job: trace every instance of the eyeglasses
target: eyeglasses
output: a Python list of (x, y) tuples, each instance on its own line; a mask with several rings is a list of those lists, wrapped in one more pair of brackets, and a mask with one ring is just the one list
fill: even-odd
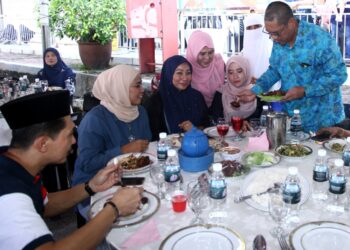
[(283, 26), (279, 31), (275, 32), (270, 32), (266, 31), (265, 27), (263, 27), (262, 32), (269, 35), (271, 37), (280, 37), (281, 35), (284, 31), (287, 25), (283, 25)]

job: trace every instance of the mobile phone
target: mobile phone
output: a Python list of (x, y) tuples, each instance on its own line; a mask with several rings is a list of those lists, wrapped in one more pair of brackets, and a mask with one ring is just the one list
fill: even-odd
[(122, 184), (126, 186), (133, 186), (142, 185), (144, 182), (145, 178), (143, 177), (126, 177), (124, 178), (125, 177), (121, 178)]
[(311, 137), (311, 139), (317, 142), (323, 142), (330, 139), (330, 133), (328, 132), (324, 132), (326, 133), (322, 133), (322, 134)]

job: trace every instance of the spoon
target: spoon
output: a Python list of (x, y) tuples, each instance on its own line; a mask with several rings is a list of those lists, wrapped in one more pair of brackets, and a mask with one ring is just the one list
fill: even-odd
[(272, 187), (270, 187), (266, 190), (265, 191), (254, 194), (250, 194), (250, 195), (236, 197), (234, 198), (234, 202), (237, 203), (244, 201), (251, 198), (256, 195), (257, 196), (263, 195), (263, 194), (275, 192), (279, 190), (282, 185), (282, 183), (274, 183), (274, 186)]

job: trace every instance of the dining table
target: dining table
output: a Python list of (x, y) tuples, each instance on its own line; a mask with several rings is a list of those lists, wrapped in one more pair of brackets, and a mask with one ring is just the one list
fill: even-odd
[[(319, 144), (307, 137), (302, 143), (312, 149), (312, 154), (302, 158), (292, 159), (281, 156), (280, 161), (273, 166), (261, 169), (257, 168), (252, 168), (249, 173), (238, 177), (226, 177), (227, 189), (227, 194), (225, 203), (221, 206), (219, 210), (213, 209), (210, 203), (204, 210), (201, 215), (204, 220), (204, 224), (213, 225), (218, 225), (234, 232), (242, 243), (233, 249), (253, 249), (253, 242), (255, 237), (260, 234), (263, 235), (267, 243), (267, 249), (281, 249), (278, 240), (270, 234), (270, 230), (277, 225), (270, 216), (268, 210), (261, 209), (251, 205), (251, 202), (247, 201), (237, 203), (233, 200), (243, 192), (242, 189), (249, 179), (253, 175), (258, 171), (269, 171), (273, 169), (279, 169), (287, 173), (289, 167), (296, 167), (298, 170), (298, 174), (303, 181), (302, 192), (302, 197), (303, 203), (300, 207), (299, 222), (290, 226), (286, 225), (287, 241), (291, 246), (291, 239), (290, 235), (293, 235), (293, 230), (299, 226), (308, 223), (318, 221), (328, 221), (338, 223), (344, 223), (350, 226), (350, 212), (346, 209), (340, 213), (335, 213), (331, 212), (326, 209), (327, 201), (323, 203), (316, 201), (312, 198), (313, 174), (313, 169), (318, 149), (324, 148), (323, 144)], [(160, 199), (158, 208), (155, 213), (138, 223), (119, 227), (117, 224), (111, 229), (106, 237), (107, 242), (117, 249), (139, 249), (150, 250), (159, 249), (166, 238), (179, 230), (190, 226), (190, 221), (194, 218), (194, 214), (188, 206), (184, 212), (178, 213), (173, 211), (171, 202), (165, 199)], [(142, 233), (142, 228), (152, 220), (152, 225), (153, 235), (147, 235), (147, 228), (144, 232), (148, 238), (154, 237), (154, 239), (140, 245), (130, 243), (130, 239)], [(228, 144), (241, 150), (241, 156), (252, 148), (248, 145), (253, 141), (251, 137), (247, 136), (239, 141), (228, 138), (225, 139)], [(150, 176), (149, 170), (134, 175), (137, 176), (145, 177), (144, 189), (154, 194), (157, 194), (157, 188)], [(197, 179), (202, 173), (206, 173), (209, 171), (195, 172), (187, 172), (182, 170), (183, 182), (185, 187), (189, 181)], [(96, 202), (110, 195), (116, 191), (117, 186), (110, 189), (94, 195), (91, 200), (92, 205)], [(157, 142), (151, 142), (146, 153), (156, 157)], [(341, 154), (327, 150), (327, 157), (331, 157), (342, 158)], [(349, 190), (344, 194), (340, 196), (345, 205), (349, 200)], [(217, 151), (214, 156), (214, 162), (222, 160), (223, 155)], [(350, 246), (342, 246), (342, 249), (350, 249)], [(266, 133), (263, 134), (258, 136), (266, 136)], [(274, 153), (274, 149), (269, 150)], [(153, 236), (158, 233), (158, 237)]]

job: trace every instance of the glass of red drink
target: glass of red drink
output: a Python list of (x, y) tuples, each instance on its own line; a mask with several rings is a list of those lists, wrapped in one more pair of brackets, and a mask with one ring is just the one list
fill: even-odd
[(232, 125), (233, 128), (236, 133), (236, 135), (234, 139), (236, 140), (240, 140), (241, 139), (240, 137), (240, 133), (242, 128), (243, 122), (243, 118), (235, 116), (234, 115), (231, 119)]
[(224, 138), (227, 133), (228, 133), (229, 129), (229, 125), (225, 120), (224, 118), (218, 118), (216, 127), (217, 129), (217, 131), (220, 137), (221, 145), (224, 145), (225, 143)]
[(187, 197), (185, 192), (181, 190), (175, 190), (172, 196), (172, 207), (174, 212), (184, 212), (186, 209)]

